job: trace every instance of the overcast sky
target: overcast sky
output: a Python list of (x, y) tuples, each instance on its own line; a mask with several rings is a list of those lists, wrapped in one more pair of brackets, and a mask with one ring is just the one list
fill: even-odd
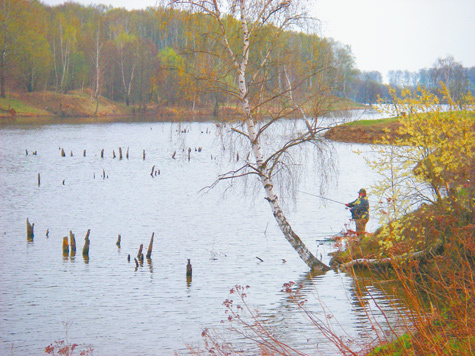
[[(386, 77), (388, 70), (404, 70), (417, 71), (418, 69), (431, 67), (437, 59), (451, 55), (465, 67), (475, 66), (475, 0), (314, 0), (312, 7), (313, 15), (321, 20), (321, 35), (333, 38), (338, 41), (351, 46), (358, 69), (367, 71), (376, 70)], [(85, 5), (94, 4), (102, 4), (129, 9), (138, 9), (156, 5), (156, 0), (77, 0), (74, 1)], [(44, 4), (55, 5), (64, 3), (64, 0), (42, 0)]]

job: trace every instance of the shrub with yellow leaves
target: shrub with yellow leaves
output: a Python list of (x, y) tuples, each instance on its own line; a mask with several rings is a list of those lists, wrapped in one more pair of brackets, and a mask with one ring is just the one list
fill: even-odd
[(447, 87), (441, 82), (441, 95), (445, 103), (441, 104), (438, 96), (424, 88), (420, 87), (415, 90), (403, 89), (398, 97), (395, 89), (390, 89), (391, 99), (390, 103), (380, 102), (383, 113), (399, 113), (401, 125), (397, 133), (397, 137), (389, 137), (389, 132), (373, 149), (378, 153), (376, 159), (368, 160), (369, 165), (380, 173), (383, 178), (372, 187), (378, 193), (381, 206), (381, 223), (385, 226), (380, 230), (381, 245), (388, 250), (397, 242), (404, 239), (400, 221), (402, 217), (426, 204), (434, 205), (438, 209), (446, 214), (451, 214), (463, 224), (473, 220), (475, 183), (475, 101), (470, 93), (464, 95), (458, 103), (453, 100)]

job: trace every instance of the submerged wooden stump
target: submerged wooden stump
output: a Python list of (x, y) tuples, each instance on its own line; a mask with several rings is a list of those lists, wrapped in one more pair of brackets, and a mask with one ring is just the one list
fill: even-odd
[(151, 238), (147, 253), (146, 255), (147, 259), (150, 259), (151, 257), (153, 245), (154, 234), (153, 232)]
[(89, 248), (90, 242), (89, 237), (90, 233), (90, 229), (89, 228), (85, 237), (85, 243), (83, 249), (83, 257), (88, 258), (89, 256)]
[(192, 282), (192, 268), (191, 263), (189, 258), (188, 261), (186, 268), (186, 276), (187, 286), (190, 287)]
[(63, 252), (63, 256), (66, 257), (69, 255), (69, 248), (68, 237), (66, 236), (64, 237), (63, 238), (63, 242), (62, 246)]
[(71, 256), (75, 256), (76, 252), (76, 243), (74, 234), (73, 234), (71, 230), (69, 233), (70, 241), (71, 252)]
[(143, 244), (140, 244), (139, 250), (137, 256), (138, 260), (143, 264), (143, 262), (144, 256), (142, 250), (143, 252)]
[(33, 241), (34, 235), (34, 223), (32, 224), (31, 225), (28, 218), (26, 219), (27, 231), (27, 240), (29, 241)]

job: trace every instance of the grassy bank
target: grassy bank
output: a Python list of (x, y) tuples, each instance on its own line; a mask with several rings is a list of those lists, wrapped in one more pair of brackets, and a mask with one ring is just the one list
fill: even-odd
[[(240, 106), (228, 106), (222, 105), (216, 112), (214, 106), (193, 108), (182, 106), (166, 106), (157, 104), (137, 105), (126, 106), (125, 103), (115, 102), (103, 97), (96, 101), (89, 89), (71, 91), (65, 94), (48, 91), (25, 93), (11, 93), (5, 98), (0, 98), (0, 122), (15, 122), (26, 123), (40, 121), (49, 121), (43, 118), (94, 118), (94, 121), (120, 121), (122, 117), (136, 116), (153, 118), (155, 120), (187, 120), (199, 121), (211, 118), (219, 120), (232, 120), (240, 116)], [(336, 98), (330, 110), (348, 110), (366, 108), (360, 104), (347, 99)]]
[(334, 141), (353, 143), (374, 143), (382, 139), (383, 136), (387, 134), (391, 135), (395, 135), (400, 126), (400, 118), (387, 118), (389, 119), (365, 120), (354, 121), (341, 125), (332, 128), (326, 132), (325, 137)]

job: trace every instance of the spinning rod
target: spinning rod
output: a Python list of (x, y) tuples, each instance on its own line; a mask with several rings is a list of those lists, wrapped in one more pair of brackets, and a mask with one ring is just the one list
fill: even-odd
[(346, 204), (332, 199), (321, 196), (314, 194), (301, 191), (298, 190), (298, 192), (309, 195), (320, 198), (326, 200), (334, 202), (339, 204), (347, 206), (346, 205)]

